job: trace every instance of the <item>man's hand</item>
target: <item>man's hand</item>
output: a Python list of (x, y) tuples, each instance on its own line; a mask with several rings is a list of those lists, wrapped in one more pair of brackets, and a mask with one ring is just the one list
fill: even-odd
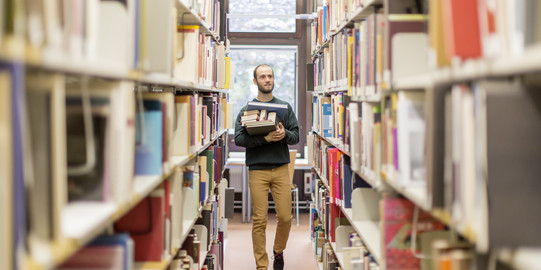
[(282, 124), (282, 122), (279, 122), (279, 124), (276, 130), (271, 132), (266, 136), (265, 135), (265, 140), (268, 142), (273, 142), (282, 140), (285, 136), (285, 129)]

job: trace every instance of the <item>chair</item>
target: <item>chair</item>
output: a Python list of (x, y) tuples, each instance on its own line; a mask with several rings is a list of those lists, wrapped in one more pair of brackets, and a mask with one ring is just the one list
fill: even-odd
[(294, 177), (295, 165), (297, 150), (291, 150), (289, 151), (290, 159), (290, 163), (288, 164), (290, 183), (291, 187), (291, 191), (294, 196), (295, 219), (296, 219), (297, 226), (299, 226), (299, 194), (298, 188), (293, 182)]

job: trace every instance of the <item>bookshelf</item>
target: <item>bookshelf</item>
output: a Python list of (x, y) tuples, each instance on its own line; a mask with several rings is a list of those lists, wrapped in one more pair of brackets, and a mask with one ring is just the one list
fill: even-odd
[[(381, 230), (379, 225), (379, 221), (361, 220), (357, 220), (353, 218), (353, 213), (354, 209), (341, 206), (340, 205), (340, 209), (351, 225), (359, 235), (364, 243), (366, 248), (373, 254), (373, 258), (379, 263), (381, 263)], [(315, 168), (315, 172), (325, 187), (325, 189), (330, 190), (329, 184), (327, 179)], [(342, 253), (336, 249), (336, 242), (331, 242), (331, 245), (338, 259), (338, 261), (343, 262), (343, 257)]]
[[(311, 150), (314, 169), (313, 179), (321, 179), (328, 198), (318, 202), (336, 204), (340, 210), (338, 215), (321, 208), (320, 219), (346, 218), (381, 269), (407, 266), (395, 264), (396, 253), (387, 248), (386, 236), (392, 236), (389, 207), (401, 199), (401, 210), (419, 212), (419, 220), (437, 228), (448, 227), (443, 233), (458, 234), (458, 239), (450, 241), (450, 250), (456, 251), (465, 245), (469, 247), (461, 255), (468, 257), (469, 269), (525, 269), (539, 261), (541, 243), (534, 228), (520, 227), (526, 237), (522, 237), (513, 231), (509, 237), (498, 237), (509, 233), (501, 229), (506, 224), (529, 220), (530, 205), (540, 194), (530, 191), (531, 186), (539, 187), (535, 180), (538, 169), (529, 162), (541, 159), (541, 149), (533, 145), (530, 135), (540, 133), (539, 110), (529, 110), (540, 102), (537, 92), (541, 86), (538, 79), (541, 68), (541, 36), (536, 29), (541, 29), (541, 21), (533, 16), (541, 7), (538, 3), (523, 1), (493, 5), (486, 2), (432, 0), (420, 1), (330, 1), (312, 1), (312, 12), (319, 14), (308, 27), (312, 62), (307, 70), (314, 73), (313, 111)], [(383, 197), (368, 204), (381, 210), (381, 217), (363, 226), (351, 217), (358, 209), (343, 207), (343, 200), (357, 185), (377, 191)], [(430, 269), (422, 259), (412, 269)], [(344, 180), (348, 170), (361, 180)], [(523, 206), (515, 208), (506, 206), (506, 199)], [(404, 264), (414, 262), (403, 252)], [(516, 132), (512, 135), (500, 132), (510, 129)], [(343, 265), (343, 256), (337, 252), (338, 261)], [(508, 181), (524, 175), (518, 183)], [(431, 248), (425, 244), (417, 252)], [(321, 200), (321, 196), (314, 194), (313, 199)], [(523, 121), (521, 128), (515, 121)], [(338, 160), (333, 156), (338, 149)], [(501, 173), (507, 171), (505, 180)], [(541, 224), (536, 218), (533, 224)]]
[[(228, 149), (226, 132), (233, 120), (228, 113), (229, 78), (228, 42), (220, 13), (225, 2), (221, 0), (182, 1), (178, 0), (74, 1), (46, 0), (41, 2), (0, 0), (5, 17), (0, 30), (0, 86), (3, 108), (0, 114), (0, 146), (7, 151), (0, 157), (2, 199), (0, 213), (4, 224), (0, 225), (2, 269), (60, 269), (94, 246), (103, 237), (132, 232), (128, 237), (135, 238), (142, 236), (121, 225), (130, 216), (141, 214), (141, 205), (159, 206), (165, 215), (159, 219), (162, 232), (156, 240), (165, 243), (159, 259), (138, 259), (134, 269), (167, 269), (193, 227), (201, 222), (198, 217), (205, 211), (222, 211), (217, 207), (221, 194), (213, 192), (215, 187), (223, 183), (222, 176)], [(189, 64), (195, 71), (195, 77), (184, 76), (182, 67), (187, 60), (177, 53), (185, 49), (196, 56)], [(186, 39), (187, 35), (178, 29), (197, 29), (195, 42)], [(176, 129), (176, 119), (188, 119), (189, 125), (185, 130)], [(201, 268), (208, 252), (206, 247), (201, 247)], [(135, 250), (144, 248), (144, 241), (135, 239)], [(129, 253), (127, 241), (122, 243), (122, 257)], [(129, 267), (135, 259), (122, 260), (123, 267)], [(184, 97), (189, 101), (182, 104), (176, 102), (175, 97)], [(185, 113), (177, 113), (176, 106), (190, 109)], [(199, 164), (206, 161), (206, 171), (199, 171)], [(82, 182), (100, 185), (91, 188)], [(110, 246), (96, 248), (102, 252)], [(115, 252), (117, 263), (121, 253)], [(154, 227), (147, 234), (157, 232)]]
[[(103, 232), (116, 221), (122, 217), (155, 189), (178, 168), (180, 168), (195, 158), (198, 154), (194, 154), (189, 157), (175, 157), (180, 162), (176, 163), (171, 170), (162, 176), (136, 176), (134, 179), (134, 192), (130, 200), (122, 205), (116, 205), (112, 203), (92, 203), (84, 202), (68, 205), (64, 210), (62, 214), (64, 227), (66, 229), (62, 234), (68, 237), (65, 240), (52, 243), (50, 247), (44, 250), (44, 254), (50, 253), (53, 258), (45, 258), (48, 260), (52, 260), (51, 265), (58, 265), (74, 254), (78, 250), (83, 247), (91, 240)], [(146, 269), (166, 269), (171, 261), (170, 255), (169, 258), (160, 262), (151, 262), (137, 263), (136, 266)], [(195, 223), (197, 219), (184, 219), (182, 225), (183, 231), (181, 235), (180, 242), (182, 243)], [(25, 263), (33, 269), (46, 269), (50, 267), (41, 263), (34, 258), (29, 257)], [(199, 153), (208, 147), (211, 143), (207, 143), (206, 145), (199, 148), (195, 153)], [(198, 207), (198, 213), (200, 213), (202, 207)], [(221, 133), (227, 132), (227, 130), (223, 130)], [(160, 265), (160, 267), (155, 268), (156, 265)]]

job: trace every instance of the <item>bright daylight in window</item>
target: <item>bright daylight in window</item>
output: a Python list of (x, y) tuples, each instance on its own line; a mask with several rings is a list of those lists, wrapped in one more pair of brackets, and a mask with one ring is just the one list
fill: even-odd
[(296, 113), (297, 88), (296, 81), (296, 66), (297, 50), (295, 46), (232, 46), (230, 53), (231, 61), (235, 63), (235, 79), (234, 87), (230, 92), (229, 99), (234, 105), (234, 115), (235, 119), (242, 107), (257, 96), (258, 91), (257, 87), (253, 82), (253, 70), (259, 64), (265, 63), (271, 66), (275, 73), (275, 85), (273, 93), (274, 96), (290, 103)]
[(296, 25), (294, 16), (296, 13), (296, 1), (288, 0), (229, 0), (229, 32), (279, 32), (292, 33), (296, 32)]

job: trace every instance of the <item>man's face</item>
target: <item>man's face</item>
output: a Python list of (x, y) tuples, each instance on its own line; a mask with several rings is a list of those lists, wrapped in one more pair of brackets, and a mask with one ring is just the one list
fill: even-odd
[(259, 91), (263, 92), (263, 93), (267, 94), (272, 92), (274, 87), (274, 79), (273, 72), (271, 68), (267, 66), (262, 66), (257, 69), (256, 73), (257, 75), (255, 80), (254, 78), (254, 83), (256, 83), (258, 87)]

